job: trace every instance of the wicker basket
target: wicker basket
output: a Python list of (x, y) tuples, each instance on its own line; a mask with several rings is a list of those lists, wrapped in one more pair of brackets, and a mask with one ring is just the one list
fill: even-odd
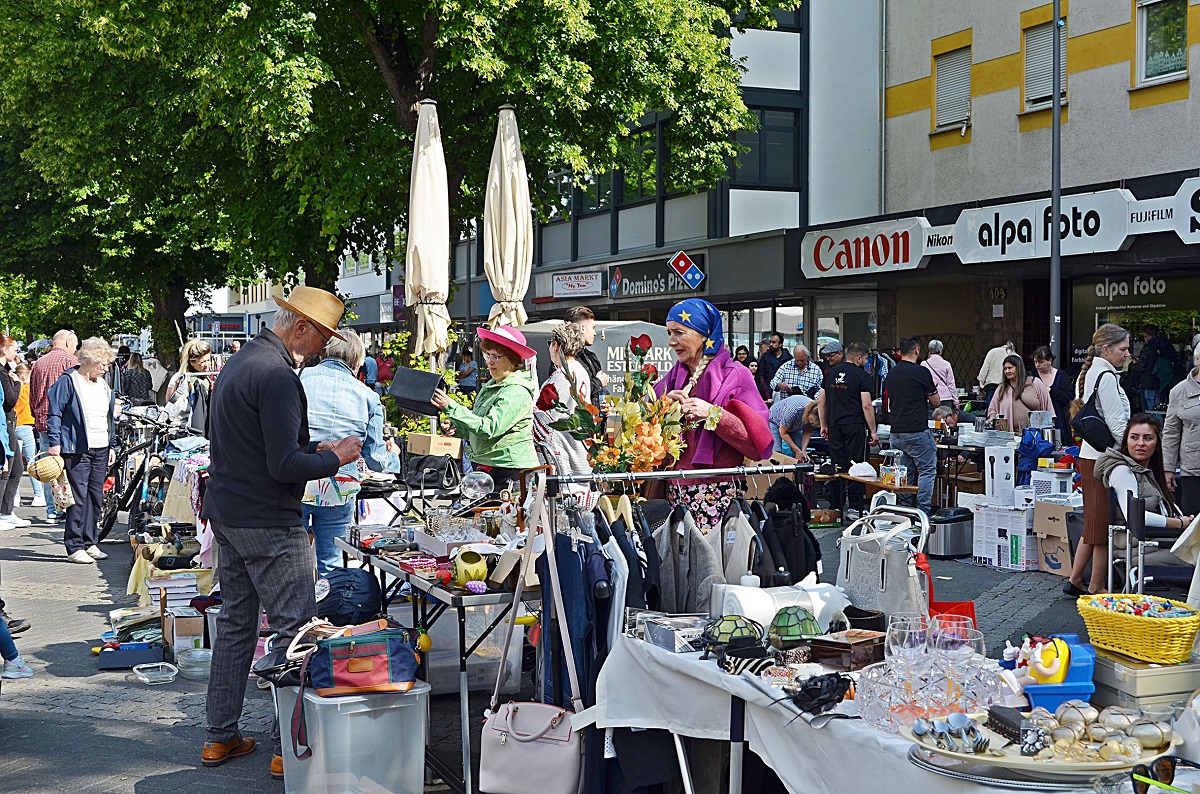
[[(1092, 644), (1096, 647), (1117, 652), (1137, 659), (1160, 664), (1179, 664), (1189, 660), (1200, 625), (1200, 611), (1190, 617), (1154, 618), (1116, 612), (1091, 605), (1090, 601), (1093, 596), (1089, 595), (1077, 599), (1077, 608), (1085, 623)], [(1157, 599), (1185, 609), (1196, 609), (1186, 603), (1165, 599)]]
[(64, 461), (62, 457), (39, 451), (29, 463), (26, 470), (31, 477), (43, 483), (49, 483), (59, 478), (65, 469)]

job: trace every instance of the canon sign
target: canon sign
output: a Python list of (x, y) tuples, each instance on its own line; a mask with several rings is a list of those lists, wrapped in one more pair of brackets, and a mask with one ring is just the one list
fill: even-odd
[(803, 239), (801, 250), (802, 270), (807, 278), (823, 278), (832, 276), (916, 269), (925, 265), (925, 233), (930, 227), (923, 217), (905, 219), (830, 230), (809, 232)]

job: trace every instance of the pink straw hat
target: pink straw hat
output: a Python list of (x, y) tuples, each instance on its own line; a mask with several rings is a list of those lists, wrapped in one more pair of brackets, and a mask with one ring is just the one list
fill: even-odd
[(477, 332), (480, 339), (488, 341), (505, 348), (517, 354), (520, 359), (527, 360), (535, 356), (535, 351), (527, 345), (524, 335), (519, 331), (511, 326), (501, 325), (495, 329), (479, 328)]

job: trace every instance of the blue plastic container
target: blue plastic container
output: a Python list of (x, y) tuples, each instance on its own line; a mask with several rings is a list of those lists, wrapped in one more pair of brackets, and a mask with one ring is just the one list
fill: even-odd
[(1025, 685), (1024, 692), (1029, 699), (1031, 707), (1042, 707), (1053, 713), (1063, 703), (1069, 700), (1077, 699), (1087, 702), (1095, 690), (1094, 684), (1090, 681), (1083, 683), (1039, 684)]

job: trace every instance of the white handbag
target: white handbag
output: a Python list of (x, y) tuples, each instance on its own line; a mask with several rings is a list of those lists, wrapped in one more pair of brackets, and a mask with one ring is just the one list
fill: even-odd
[(845, 529), (839, 541), (840, 559), (837, 582), (853, 605), (862, 609), (878, 610), (888, 615), (898, 612), (928, 612), (928, 596), (925, 589), (925, 579), (916, 566), (916, 554), (923, 550), (923, 536), (915, 545), (907, 538), (913, 527), (910, 518), (897, 515), (870, 514), (859, 519)]
[[(537, 702), (498, 704), (500, 690), (507, 672), (507, 665), (501, 665), (481, 736), (479, 791), (486, 794), (577, 794), (581, 780), (583, 751), (582, 733), (572, 727), (572, 710)], [(502, 652), (506, 654), (514, 632), (514, 621), (528, 571), (532, 564), (533, 539), (540, 528), (546, 535), (545, 553), (548, 559), (554, 608), (559, 616), (565, 615), (554, 551), (554, 527), (545, 510), (546, 474), (542, 471), (537, 473), (537, 484), (526, 522), (527, 538), (523, 555), (523, 574), (518, 579)], [(583, 707), (566, 620), (558, 619), (574, 712), (581, 712)]]

